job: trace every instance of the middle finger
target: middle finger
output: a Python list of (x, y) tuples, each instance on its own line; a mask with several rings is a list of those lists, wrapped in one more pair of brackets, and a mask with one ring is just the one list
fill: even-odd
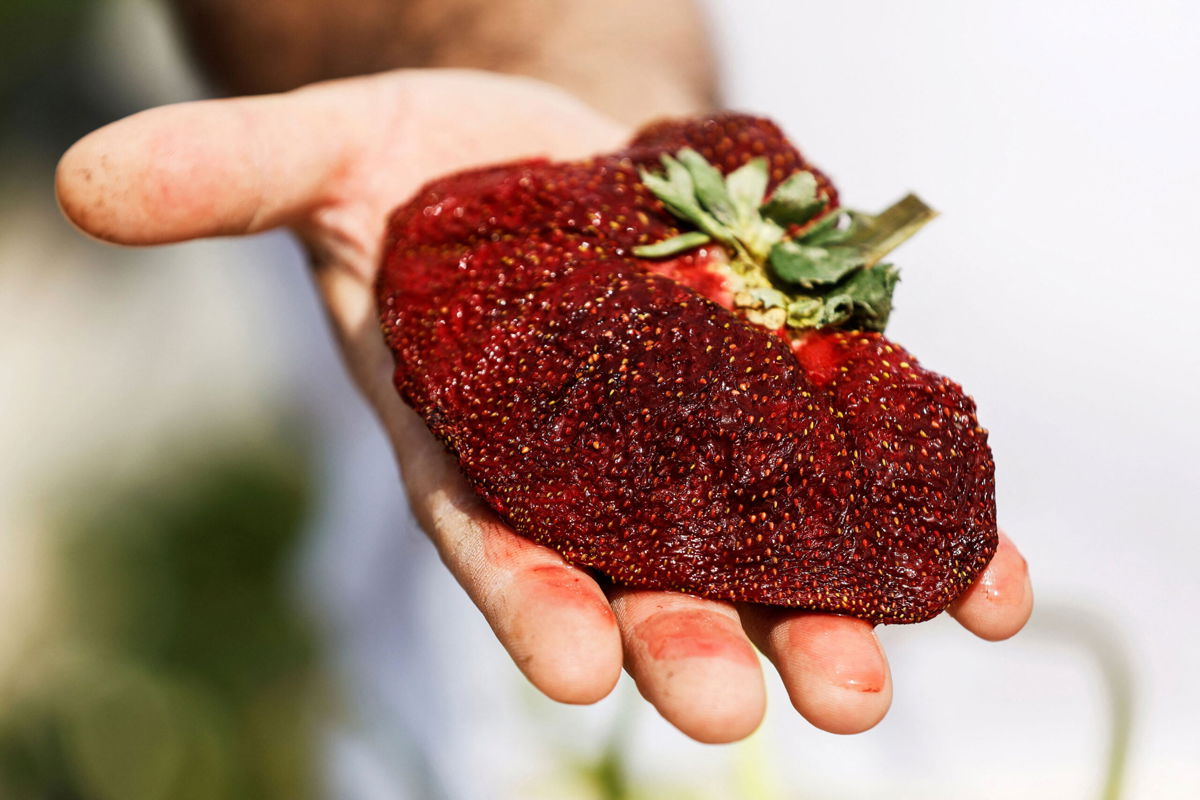
[(643, 695), (670, 722), (688, 736), (709, 744), (735, 741), (749, 735), (761, 722), (765, 709), (765, 688), (757, 654), (742, 630), (736, 610), (728, 604), (672, 592), (616, 588), (609, 593), (622, 635), (626, 667)]

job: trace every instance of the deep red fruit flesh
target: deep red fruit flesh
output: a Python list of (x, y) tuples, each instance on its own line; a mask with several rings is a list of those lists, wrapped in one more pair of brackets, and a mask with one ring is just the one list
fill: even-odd
[[(392, 216), (377, 291), (384, 335), (396, 358), (395, 386), (453, 453), (480, 495), (517, 531), (627, 585), (689, 592), (708, 597), (845, 613), (876, 622), (916, 622), (935, 616), (966, 588), (992, 557), (997, 543), (991, 454), (971, 401), (954, 382), (923, 369), (911, 355), (879, 334), (821, 329), (791, 341), (748, 322), (729, 308), (729, 294), (708, 264), (719, 253), (710, 246), (665, 263), (636, 259), (630, 249), (677, 234), (676, 221), (639, 180), (638, 167), (656, 167), (660, 155), (690, 145), (725, 173), (761, 154), (770, 160), (772, 186), (807, 164), (772, 123), (749, 116), (724, 116), (650, 126), (624, 152), (575, 163), (530, 161), (458, 174), (429, 185)], [(831, 208), (838, 201), (831, 183), (813, 170)]]

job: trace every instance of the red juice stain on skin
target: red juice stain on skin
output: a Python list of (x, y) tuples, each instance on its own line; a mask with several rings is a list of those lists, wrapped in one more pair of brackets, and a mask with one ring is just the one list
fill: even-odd
[(864, 682), (853, 679), (844, 681), (841, 685), (845, 688), (868, 694), (873, 694), (881, 692), (883, 687), (881, 676), (879, 680), (870, 682)]
[(568, 608), (577, 613), (593, 616), (609, 626), (616, 626), (616, 618), (610, 606), (600, 593), (594, 590), (594, 582), (579, 570), (565, 565), (553, 564), (542, 564), (521, 570), (516, 576), (523, 584), (531, 599), (542, 607), (558, 609)]
[(789, 652), (803, 653), (807, 668), (814, 669), (829, 683), (844, 689), (871, 694), (881, 692), (886, 684), (887, 672), (883, 655), (869, 623), (851, 618), (828, 615), (808, 615), (787, 623), (785, 646)]
[(634, 634), (646, 647), (650, 657), (656, 660), (678, 660), (692, 658), (723, 658), (739, 663), (756, 664), (756, 658), (751, 648), (740, 639), (737, 623), (733, 620), (702, 611), (666, 611), (653, 614), (635, 627)]
[(594, 590), (594, 582), (583, 572), (564, 563), (555, 563), (549, 560), (557, 557), (546, 552), (538, 545), (514, 533), (499, 521), (480, 524), (483, 534), (483, 550), (486, 560), (495, 567), (513, 574), (513, 580), (520, 584), (520, 590), (539, 606), (558, 609), (566, 608), (597, 619), (607, 626), (616, 626), (616, 620), (611, 608), (601, 594)]

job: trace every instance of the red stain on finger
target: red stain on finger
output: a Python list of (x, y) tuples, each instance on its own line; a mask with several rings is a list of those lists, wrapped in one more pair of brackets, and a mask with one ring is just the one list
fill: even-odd
[(487, 562), (510, 577), (512, 586), (529, 602), (540, 608), (568, 609), (585, 614), (606, 626), (616, 626), (616, 620), (608, 601), (594, 581), (581, 570), (563, 562), (558, 554), (516, 534), (503, 523), (498, 521), (481, 522), (483, 556)]
[(693, 658), (722, 658), (737, 662), (757, 665), (757, 659), (748, 642), (744, 639), (736, 622), (730, 618), (705, 611), (666, 611), (653, 614), (635, 627), (634, 635), (645, 647), (650, 657), (656, 660), (677, 660)]
[(819, 614), (800, 616), (785, 623), (783, 645), (786, 649), (784, 657), (802, 660), (807, 668), (814, 671), (827, 683), (841, 688), (863, 693), (879, 693), (884, 689), (887, 679), (886, 662), (870, 623), (853, 618)]
[(569, 609), (588, 616), (607, 626), (616, 626), (616, 619), (611, 608), (593, 580), (576, 568), (557, 564), (543, 564), (521, 570), (515, 578), (522, 582), (527, 597), (540, 606), (557, 609)]

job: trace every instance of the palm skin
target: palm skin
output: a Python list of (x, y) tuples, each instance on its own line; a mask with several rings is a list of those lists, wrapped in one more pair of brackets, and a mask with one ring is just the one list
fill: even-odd
[[(303, 241), (348, 368), (380, 418), (395, 451), (414, 512), (443, 559), (527, 678), (550, 698), (569, 703), (591, 703), (610, 693), (624, 664), (646, 699), (685, 734), (704, 742), (731, 742), (752, 733), (765, 713), (764, 681), (755, 645), (774, 663), (798, 711), (816, 727), (839, 734), (868, 730), (885, 715), (893, 692), (887, 662), (869, 623), (851, 618), (717, 602), (669, 592), (603, 587), (586, 572), (564, 562), (557, 553), (518, 536), (479, 502), (448, 455), (391, 387), (392, 361), (379, 333), (372, 290), (387, 213), (433, 177), (463, 168), (533, 155), (567, 159), (618, 147), (630, 132), (558, 90), (534, 81), (465, 71), (399, 71), (305, 87), (289, 94), (183, 104), (145, 111), (92, 133), (66, 152), (57, 171), (57, 188), (63, 211), (84, 233), (120, 244), (149, 245), (288, 227)], [(950, 611), (969, 630), (988, 640), (1007, 638), (1021, 628), (1032, 610), (1032, 593), (1024, 560), (1004, 536), (994, 562)]]

